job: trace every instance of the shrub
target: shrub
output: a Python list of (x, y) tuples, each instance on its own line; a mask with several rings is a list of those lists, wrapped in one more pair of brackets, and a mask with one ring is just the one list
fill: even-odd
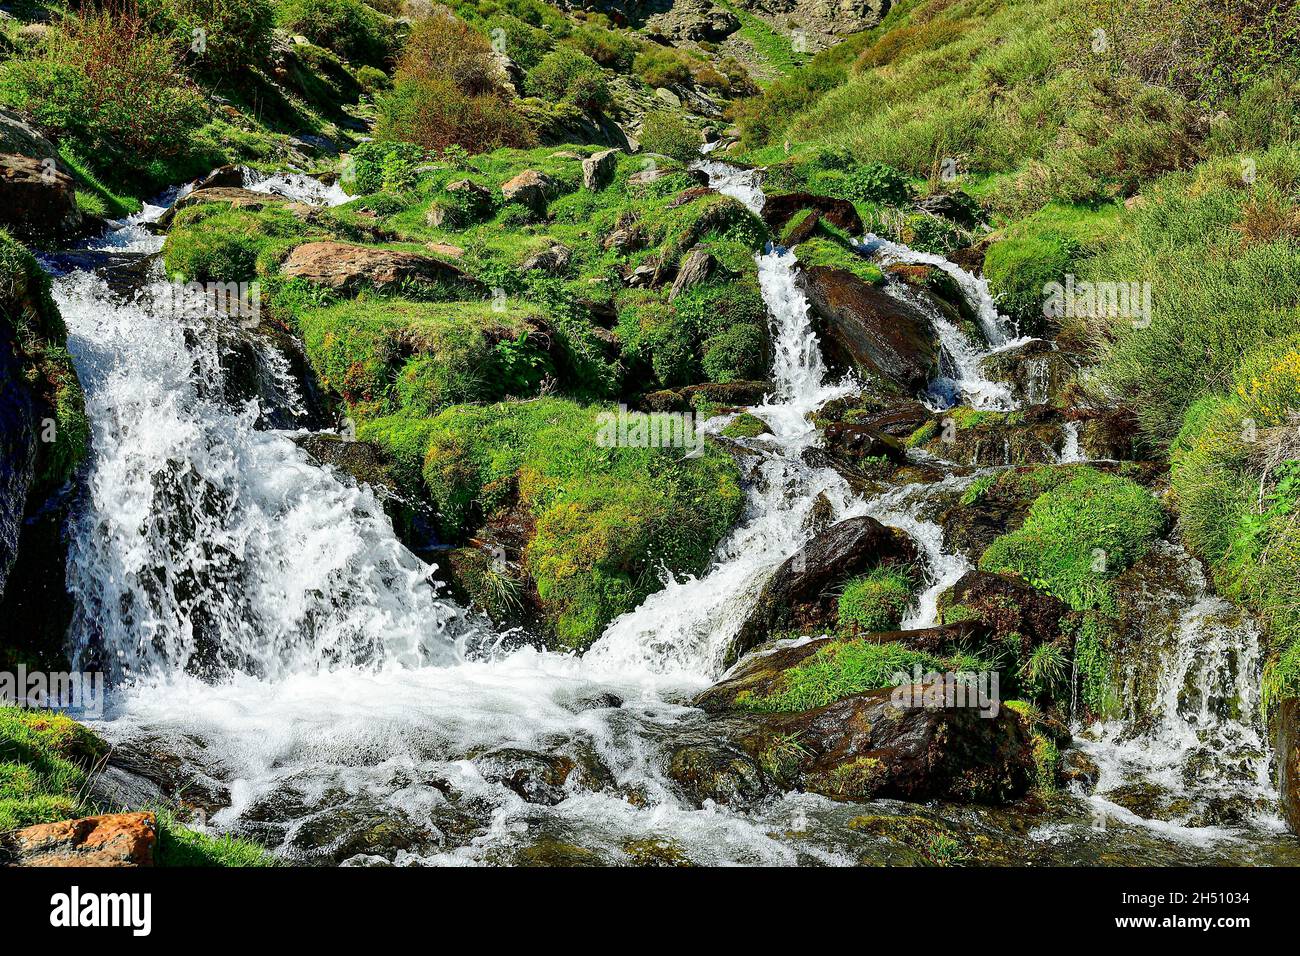
[(504, 147), (525, 147), (535, 143), (535, 132), (525, 119), (505, 100), (493, 94), (468, 95), (449, 80), (399, 78), (392, 92), (380, 97), (376, 105), (378, 114), (374, 129), (375, 139), (412, 142), (428, 150), (442, 151), (458, 144), (472, 154)]
[(529, 94), (554, 101), (568, 102), (584, 110), (597, 110), (609, 105), (611, 98), (603, 71), (591, 58), (575, 49), (560, 47), (547, 54), (528, 74), (526, 84)]
[(502, 12), (491, 17), (485, 24), (489, 37), (503, 39), (505, 44), (504, 51), (517, 66), (526, 71), (530, 70), (538, 64), (546, 53), (553, 48), (553, 40), (545, 30), (535, 28), (517, 17)]
[(451, 84), (468, 97), (498, 93), (497, 72), (489, 43), (484, 36), (460, 19), (442, 9), (416, 22), (405, 45), (395, 73), (397, 81), (434, 81)]
[(577, 27), (565, 41), (576, 49), (600, 65), (620, 73), (625, 73), (631, 70), (637, 53), (637, 44), (624, 33), (613, 29), (607, 25), (596, 25), (588, 24)]
[(161, 32), (169, 32), (188, 60), (204, 73), (236, 75), (250, 66), (263, 62), (269, 54), (274, 17), (271, 0), (143, 0), (138, 7)]
[(633, 70), (644, 82), (653, 87), (665, 87), (684, 84), (691, 80), (691, 70), (689, 64), (681, 55), (669, 49), (655, 45), (648, 45), (635, 56)]
[[(301, 35), (349, 60), (381, 67), (393, 54), (392, 33), (381, 16), (360, 0), (279, 0), (276, 10), (277, 25), (290, 32)], [(412, 32), (413, 41), (419, 30)]]
[(0, 67), (0, 100), (30, 112), (40, 125), (72, 141), (82, 155), (95, 155), (101, 170), (114, 170), (118, 175), (148, 173), (152, 162), (174, 158), (187, 149), (189, 139), (203, 122), (205, 110), (200, 94), (183, 78), (170, 40), (151, 33), (145, 20), (129, 12), (85, 11), (66, 17), (32, 59), (11, 60)]
[(984, 270), (991, 291), (998, 301), (999, 310), (1017, 322), (1019, 327), (1029, 333), (1042, 327), (1048, 283), (1063, 283), (1077, 252), (1077, 247), (1072, 241), (1057, 235), (1048, 233), (1017, 239), (1004, 239), (991, 245), (986, 254)]
[(699, 131), (679, 113), (666, 110), (655, 110), (644, 117), (639, 137), (643, 150), (668, 156), (686, 162), (698, 157), (701, 140)]
[(749, 324), (739, 324), (717, 334), (706, 342), (702, 359), (702, 366), (709, 381), (720, 383), (761, 378), (766, 370), (765, 352), (768, 339), (760, 327)]
[(416, 180), (416, 170), (426, 159), (425, 150), (413, 143), (400, 142), (370, 141), (357, 146), (351, 153), (352, 164), (351, 168), (352, 186), (358, 194), (371, 194), (386, 190), (402, 190), (410, 187)]

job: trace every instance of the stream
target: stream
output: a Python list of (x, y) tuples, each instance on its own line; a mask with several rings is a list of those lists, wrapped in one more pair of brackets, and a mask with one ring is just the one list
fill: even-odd
[[(1256, 716), (1260, 640), (1252, 627), (1206, 590), (1195, 564), (1169, 548), (1184, 585), (1152, 600), (1181, 602), (1180, 624), (1158, 648), (1164, 680), (1156, 712), (1076, 731), (1079, 746), (1102, 770), (1097, 793), (996, 809), (880, 800), (864, 806), (793, 792), (744, 811), (687, 802), (664, 770), (664, 741), (706, 721), (687, 701), (722, 675), (725, 651), (767, 577), (809, 538), (814, 501), (829, 501), (834, 521), (866, 513), (909, 532), (926, 558), (928, 581), (904, 627), (933, 624), (937, 596), (970, 567), (965, 557), (945, 552), (942, 531), (925, 516), (938, 495), (959, 493), (977, 472), (858, 497), (834, 470), (809, 465), (802, 453), (819, 442), (807, 414), (855, 387), (829, 379), (789, 251), (771, 248), (756, 259), (774, 341), (773, 394), (751, 410), (773, 433), (745, 441), (746, 511), (701, 577), (673, 580), (616, 621), (583, 657), (518, 647), (439, 593), (430, 567), (402, 546), (374, 493), (314, 461), (291, 440), (309, 426), (294, 376), (254, 338), (261, 386), (249, 391), (228, 386), (231, 342), (243, 342), (234, 320), (170, 306), (158, 255), (163, 241), (145, 228), (164, 208), (153, 205), (84, 250), (46, 257), (92, 421), (93, 449), (66, 570), (78, 611), (68, 640), (77, 665), (106, 667), (114, 680), (108, 713), (93, 724), (123, 755), (179, 765), (198, 826), (257, 839), (287, 859), (302, 863), (451, 865), (548, 862), (846, 865), (905, 861), (897, 845), (846, 825), (862, 813), (938, 819), (967, 836), (974, 864), (1300, 863), (1300, 845), (1282, 829)], [(863, 246), (892, 261), (927, 262), (951, 272), (978, 315), (986, 341), (977, 345), (956, 328), (936, 320), (945, 358), (930, 401), (998, 409), (1016, 407), (1006, 387), (981, 376), (982, 357), (1015, 344), (982, 281), (945, 261), (867, 236)], [(702, 160), (713, 186), (754, 208), (763, 201), (757, 173)], [(317, 204), (347, 199), (304, 177), (249, 178), (248, 185)], [(546, 783), (546, 772), (519, 775), (558, 761), (577, 768), (560, 784)], [(1142, 816), (1124, 790), (1154, 786)]]

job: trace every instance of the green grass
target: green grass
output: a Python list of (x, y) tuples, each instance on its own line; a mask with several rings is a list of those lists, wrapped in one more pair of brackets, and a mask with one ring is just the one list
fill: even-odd
[(877, 569), (852, 579), (845, 584), (838, 600), (837, 611), (840, 630), (844, 633), (872, 633), (897, 629), (912, 601), (915, 589), (915, 578), (910, 568), (890, 567)]
[(931, 655), (909, 649), (899, 643), (878, 644), (857, 640), (829, 643), (802, 663), (784, 672), (780, 687), (771, 693), (757, 696), (745, 691), (737, 696), (736, 703), (742, 708), (758, 712), (797, 712), (823, 706), (846, 697), (894, 684), (894, 675), (900, 673), (911, 674), (914, 665), (926, 671), (942, 671), (947, 669), (943, 661)]
[(1069, 479), (1036, 498), (1021, 528), (998, 537), (979, 559), (981, 570), (1015, 573), (1056, 596), (1078, 611), (1110, 606), (1108, 582), (1142, 556), (1167, 523), (1163, 508), (1150, 492), (1128, 479), (1085, 468), (1077, 470)]
[(208, 203), (182, 209), (177, 213), (164, 245), (163, 256), (168, 275), (189, 282), (245, 282), (267, 275), (294, 246), (313, 238), (328, 238), (324, 232), (312, 229), (286, 209), (271, 204), (260, 210), (234, 209), (223, 203)]
[(806, 63), (809, 58), (808, 54), (796, 51), (791, 37), (775, 29), (764, 20), (748, 10), (728, 2), (721, 0), (718, 5), (734, 14), (740, 22), (739, 36), (750, 43), (759, 59), (766, 68), (779, 76), (791, 73)]

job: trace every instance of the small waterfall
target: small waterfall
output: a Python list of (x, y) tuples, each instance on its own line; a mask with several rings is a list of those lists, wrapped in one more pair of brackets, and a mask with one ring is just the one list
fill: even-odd
[(1063, 424), (1063, 440), (1062, 449), (1059, 456), (1059, 462), (1063, 464), (1078, 463), (1084, 460), (1080, 443), (1080, 424), (1076, 421), (1068, 421)]
[(264, 174), (247, 167), (241, 167), (244, 188), (252, 191), (282, 196), (296, 202), (312, 205), (333, 207), (344, 204), (352, 199), (337, 183), (326, 185), (319, 180), (300, 173), (286, 172)]

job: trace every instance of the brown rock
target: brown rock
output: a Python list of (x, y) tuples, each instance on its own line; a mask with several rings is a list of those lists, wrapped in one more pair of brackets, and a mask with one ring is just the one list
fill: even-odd
[(860, 236), (864, 231), (864, 226), (853, 204), (845, 200), (797, 192), (766, 197), (761, 215), (763, 219), (774, 231), (778, 231), (790, 221), (800, 210), (811, 209), (824, 221), (846, 232), (851, 236)]
[(1300, 833), (1300, 699), (1293, 698), (1281, 702), (1277, 718), (1276, 750), (1278, 769), (1278, 786), (1284, 818), (1293, 833)]
[(799, 281), (808, 296), (822, 333), (822, 344), (832, 365), (856, 367), (894, 382), (913, 392), (922, 391), (934, 376), (938, 366), (938, 348), (930, 321), (920, 309), (890, 296), (883, 290), (846, 270), (822, 266), (801, 269)]
[(905, 448), (897, 439), (884, 434), (869, 426), (851, 423), (835, 422), (827, 426), (823, 433), (827, 452), (849, 463), (855, 463), (867, 458), (885, 458), (899, 465), (907, 460)]
[(608, 149), (597, 152), (590, 157), (582, 161), (583, 179), (585, 188), (592, 191), (604, 188), (612, 178), (617, 167), (619, 150), (613, 149)]
[(354, 291), (365, 286), (381, 288), (409, 281), (433, 283), (442, 282), (474, 283), (459, 267), (434, 258), (413, 253), (327, 241), (309, 243), (296, 247), (282, 266), (283, 274), (290, 277), (299, 277), (320, 285), (339, 290)]
[(550, 177), (536, 170), (525, 170), (501, 185), (502, 195), (506, 202), (514, 202), (522, 204), (538, 215), (543, 214), (555, 185)]
[(56, 867), (132, 867), (153, 865), (157, 838), (156, 819), (152, 813), (124, 813), (91, 817), (29, 827), (13, 832), (4, 842), (13, 864), (23, 866)]
[(440, 242), (428, 242), (425, 247), (430, 251), (437, 254), (459, 259), (463, 257), (464, 251), (461, 247), (446, 243)]
[(29, 241), (47, 241), (61, 239), (75, 234), (81, 225), (81, 216), (75, 203), (75, 184), (73, 178), (52, 158), (39, 158), (9, 153), (0, 153), (0, 224), (19, 238)]

